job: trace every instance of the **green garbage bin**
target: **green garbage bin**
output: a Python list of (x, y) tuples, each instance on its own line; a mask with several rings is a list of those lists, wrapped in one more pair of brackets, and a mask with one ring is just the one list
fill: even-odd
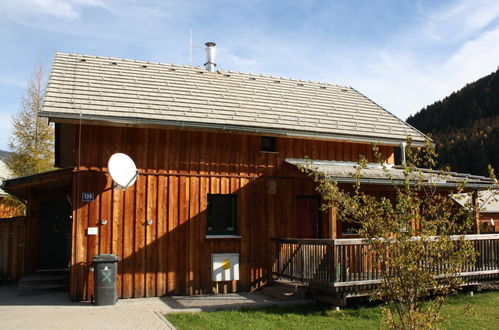
[(111, 254), (101, 254), (93, 257), (94, 277), (94, 294), (95, 304), (98, 306), (115, 305), (117, 301), (117, 278), (118, 256)]

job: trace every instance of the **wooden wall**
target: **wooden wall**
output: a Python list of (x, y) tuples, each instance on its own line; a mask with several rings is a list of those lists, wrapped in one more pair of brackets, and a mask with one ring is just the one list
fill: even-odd
[(0, 219), (0, 280), (16, 281), (25, 273), (24, 267), (26, 254), (27, 228), (27, 219), (23, 217), (7, 219)]
[[(90, 299), (93, 291), (93, 276), (90, 266), (92, 256), (101, 253), (114, 253), (120, 257), (118, 284), (120, 298), (183, 294), (198, 294), (214, 292), (211, 276), (211, 253), (235, 252), (240, 254), (240, 280), (232, 283), (223, 282), (218, 289), (222, 292), (254, 290), (266, 283), (271, 265), (271, 237), (293, 237), (295, 232), (295, 196), (316, 195), (311, 181), (292, 167), (283, 163), (286, 157), (354, 161), (361, 152), (373, 161), (370, 144), (317, 141), (286, 138), (277, 138), (277, 153), (260, 152), (260, 136), (251, 135), (159, 129), (81, 126), (81, 138), (76, 142), (80, 160), (73, 178), (73, 220), (71, 286), (71, 299)], [(241, 238), (205, 238), (207, 193), (230, 193), (238, 195), (238, 230)], [(106, 167), (108, 158), (115, 152), (124, 152), (134, 159), (140, 174), (135, 185), (125, 192), (114, 189)], [(81, 203), (82, 192), (93, 192), (96, 197), (92, 203)], [(388, 162), (393, 162), (393, 151), (391, 147), (380, 147)], [(86, 236), (87, 227), (99, 227), (98, 236)], [(326, 220), (322, 222), (322, 233), (331, 233)], [(153, 220), (152, 226), (145, 223), (149, 219)], [(106, 225), (100, 224), (102, 219), (108, 220)], [(268, 187), (275, 185), (275, 193)]]

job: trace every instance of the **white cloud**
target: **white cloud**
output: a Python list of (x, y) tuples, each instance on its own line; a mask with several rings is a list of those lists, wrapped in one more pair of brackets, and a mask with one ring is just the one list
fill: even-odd
[(8, 20), (12, 20), (18, 23), (32, 25), (32, 20), (36, 19), (53, 18), (65, 21), (72, 21), (80, 19), (85, 8), (98, 8), (117, 16), (136, 18), (148, 18), (149, 20), (167, 17), (169, 7), (183, 3), (181, 2), (177, 3), (176, 0), (162, 1), (164, 0), (150, 1), (124, 0), (0, 0), (0, 17)]
[(461, 81), (468, 81), (479, 76), (487, 74), (496, 69), (496, 68), (499, 63), (499, 25), (493, 29), (485, 32), (476, 38), (463, 44), (457, 52), (452, 55), (444, 64), (443, 70), (450, 74), (454, 73), (454, 77)]
[(19, 23), (28, 22), (32, 19), (46, 16), (69, 21), (75, 20), (79, 18), (83, 7), (95, 7), (106, 8), (105, 2), (98, 0), (8, 0), (0, 2), (0, 18), (13, 20)]
[(239, 56), (230, 52), (228, 49), (219, 47), (219, 54), (220, 58), (223, 58), (224, 63), (221, 69), (225, 70), (236, 71), (246, 71), (250, 73), (256, 73), (261, 71), (261, 67), (256, 59)]
[(378, 103), (399, 116), (405, 118), (426, 106), (447, 96), (453, 92), (478, 79), (496, 70), (499, 63), (499, 25), (494, 28), (480, 34), (475, 38), (461, 44), (454, 53), (450, 53), (443, 61), (432, 61), (418, 58), (417, 54), (404, 50), (397, 52), (392, 49), (388, 49), (371, 54), (372, 58), (368, 65), (362, 66), (359, 70), (367, 70), (366, 74), (355, 72), (352, 84)]
[(452, 3), (429, 15), (423, 33), (427, 36), (438, 42), (442, 42), (446, 43), (451, 42), (461, 41), (473, 36), (474, 34), (479, 32), (495, 21), (499, 16), (499, 1), (495, 0), (476, 0), (472, 1), (466, 0), (461, 0)]

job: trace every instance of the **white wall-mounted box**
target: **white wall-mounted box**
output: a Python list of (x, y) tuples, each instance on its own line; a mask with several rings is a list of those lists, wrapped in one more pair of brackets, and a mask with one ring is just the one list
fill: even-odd
[(239, 253), (216, 253), (212, 255), (212, 281), (224, 281), (239, 280)]
[(94, 235), (98, 235), (98, 227), (88, 227), (87, 230), (87, 235), (90, 236)]

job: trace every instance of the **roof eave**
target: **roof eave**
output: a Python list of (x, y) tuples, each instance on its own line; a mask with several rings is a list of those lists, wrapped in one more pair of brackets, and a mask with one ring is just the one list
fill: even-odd
[[(362, 184), (379, 185), (391, 185), (389, 186), (398, 185), (403, 185), (405, 184), (404, 180), (377, 179), (362, 179), (362, 178), (358, 181)], [(457, 188), (463, 183), (427, 183), (425, 182), (421, 185), (434, 187), (439, 188)], [(465, 185), (464, 190), (475, 189), (486, 189), (490, 188), (490, 184), (473, 183), (469, 183)], [(345, 183), (352, 184), (357, 182), (357, 178), (343, 178), (331, 177), (330, 180), (339, 183)]]
[(1, 188), (8, 193), (20, 199), (25, 200), (27, 196), (24, 196), (23, 190), (28, 187), (36, 185), (43, 186), (49, 183), (54, 182), (62, 183), (64, 178), (70, 185), (71, 174), (72, 176), (73, 169), (71, 166), (66, 168), (58, 169), (46, 172), (39, 173), (15, 178), (4, 180)]
[[(130, 125), (150, 125), (174, 127), (229, 131), (233, 131), (262, 134), (292, 137), (324, 139), (348, 141), (349, 142), (374, 143), (397, 146), (406, 141), (405, 139), (396, 139), (345, 134), (330, 133), (271, 128), (224, 124), (195, 122), (166, 120), (108, 116), (97, 116), (82, 114), (61, 113), (44, 110), (39, 112), (39, 116), (49, 118), (50, 121), (57, 122), (60, 120), (69, 120), (88, 121), (108, 123), (116, 123)], [(412, 146), (420, 146), (424, 145), (424, 139), (419, 140), (413, 140)]]

